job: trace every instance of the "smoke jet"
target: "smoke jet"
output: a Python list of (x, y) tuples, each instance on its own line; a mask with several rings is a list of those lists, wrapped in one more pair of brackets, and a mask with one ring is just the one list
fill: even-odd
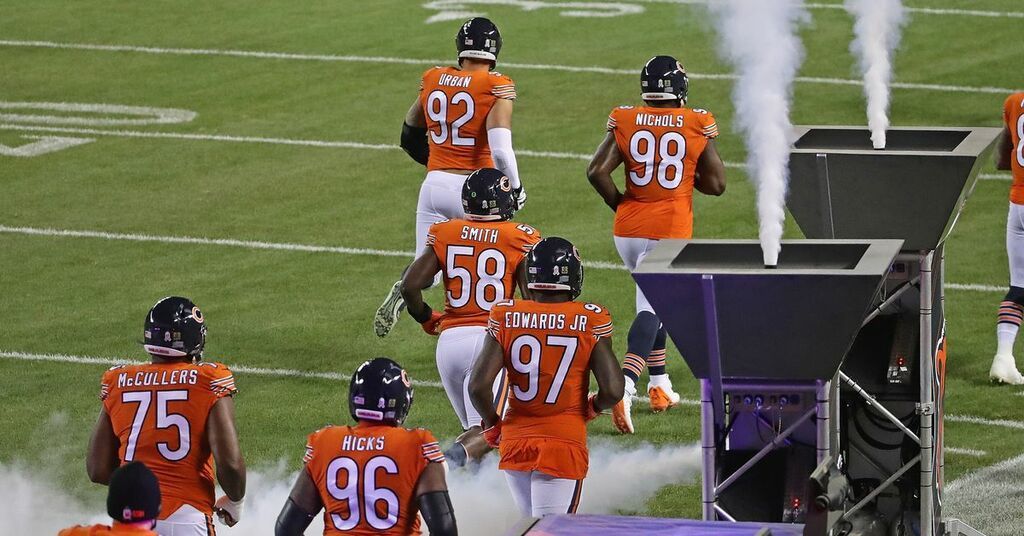
[(867, 119), (874, 149), (884, 149), (886, 145), (886, 130), (890, 124), (888, 116), (890, 101), (890, 85), (893, 73), (892, 56), (900, 41), (902, 28), (906, 21), (906, 14), (901, 0), (845, 0), (845, 8), (855, 19), (854, 29), (855, 39), (850, 46), (850, 51), (857, 56), (864, 83), (864, 91), (867, 102)]
[(788, 160), (792, 139), (792, 127), (789, 118), (793, 82), (803, 58), (803, 48), (797, 33), (800, 24), (810, 20), (802, 0), (719, 0), (708, 4), (715, 21), (721, 43), (720, 52), (733, 66), (738, 78), (733, 91), (737, 128), (744, 136), (748, 152), (747, 173), (756, 186), (760, 238), (765, 266), (777, 266), (785, 218), (785, 199), (788, 181)]

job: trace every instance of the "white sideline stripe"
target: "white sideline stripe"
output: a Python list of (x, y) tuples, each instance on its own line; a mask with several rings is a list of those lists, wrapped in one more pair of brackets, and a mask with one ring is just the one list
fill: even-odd
[[(112, 357), (102, 357), (80, 356), (61, 354), (42, 354), (6, 351), (0, 351), (1, 358), (30, 361), (41, 361), (96, 365), (145, 364), (149, 361)], [(239, 373), (274, 377), (313, 378), (337, 381), (348, 381), (350, 377), (338, 373), (305, 371), (293, 369), (263, 368), (224, 363), (232, 372)], [(413, 380), (412, 383), (417, 386), (437, 388), (443, 388), (443, 383), (436, 381)]]
[[(904, 6), (903, 9), (908, 12), (935, 15), (960, 16), (969, 16), (995, 18), (1024, 18), (1024, 12), (1004, 12), (984, 10), (972, 10), (945, 8), (919, 7)], [(707, 4), (711, 0), (629, 0), (633, 2), (666, 4), (695, 5)], [(840, 3), (809, 3), (804, 6), (809, 9), (837, 10), (846, 11), (845, 6)]]
[(951, 414), (945, 416), (945, 420), (951, 422), (974, 424), (985, 426), (1011, 428), (1011, 429), (1024, 430), (1024, 422), (1001, 419), (989, 419), (981, 417), (968, 415)]
[(988, 455), (987, 451), (982, 450), (969, 448), (949, 447), (945, 447), (944, 450), (947, 453), (963, 455), (975, 457), (984, 457)]
[(949, 493), (965, 487), (973, 488), (979, 480), (986, 478), (990, 474), (1003, 472), (1024, 463), (1024, 454), (1012, 458), (1004, 460), (994, 465), (988, 466), (967, 474), (947, 484), (944, 492)]
[[(115, 233), (99, 231), (9, 226), (0, 224), (0, 233), (55, 237), (82, 238), (144, 242), (175, 243), (224, 246), (260, 250), (296, 251), (316, 253), (327, 253), (410, 258), (414, 257), (413, 252), (364, 248), (355, 248), (339, 246), (324, 246), (289, 243), (283, 243), (225, 238), (214, 238), (179, 236), (166, 236), (126, 233)], [(946, 289), (985, 292), (1003, 292), (1007, 289), (1001, 286), (973, 284), (946, 283)], [(584, 267), (599, 269), (626, 270), (624, 264), (605, 261), (584, 261)]]
[(979, 174), (978, 178), (982, 180), (1012, 180), (1012, 175), (1007, 173), (983, 173)]
[[(224, 49), (173, 48), (129, 45), (111, 45), (30, 40), (0, 40), (0, 46), (117, 52), (130, 52), (152, 54), (194, 56), (215, 56), (272, 59), (333, 62), (382, 63), (431, 66), (450, 64), (450, 60), (403, 58), (376, 56), (317, 54)], [(595, 66), (577, 66), (549, 64), (502, 62), (500, 67), (513, 69), (611, 74), (635, 76), (635, 69), (624, 69)], [(981, 87), (902, 82), (892, 82), (891, 88), (963, 93), (977, 93), (1006, 95), (1017, 91), (1012, 89), (995, 87)], [(843, 85), (862, 87), (862, 80), (825, 77), (802, 77), (796, 77), (796, 82), (818, 84)], [(688, 73), (691, 79), (724, 80), (735, 80), (737, 75), (729, 73)]]

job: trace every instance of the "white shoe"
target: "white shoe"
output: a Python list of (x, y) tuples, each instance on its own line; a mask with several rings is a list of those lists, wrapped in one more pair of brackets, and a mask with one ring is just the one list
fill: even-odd
[(404, 305), (404, 300), (401, 294), (401, 280), (395, 282), (385, 299), (379, 307), (376, 312), (374, 320), (374, 327), (376, 335), (383, 338), (389, 334), (397, 322)]
[(627, 381), (627, 385), (624, 391), (623, 399), (613, 407), (612, 414), (613, 423), (615, 427), (620, 433), (627, 434), (634, 434), (634, 428), (631, 417), (632, 398), (636, 393), (636, 386), (630, 387)]
[(1017, 370), (1014, 357), (1010, 354), (997, 354), (994, 358), (991, 366), (989, 376), (991, 381), (997, 383), (1003, 383), (1013, 385), (1024, 385), (1024, 376)]

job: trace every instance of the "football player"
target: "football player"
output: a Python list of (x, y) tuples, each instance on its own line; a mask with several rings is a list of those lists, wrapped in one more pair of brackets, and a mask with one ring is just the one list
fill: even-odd
[[(92, 482), (107, 484), (117, 466), (138, 460), (144, 462), (158, 478), (163, 502), (156, 525), (156, 532), (163, 536), (214, 535), (212, 514), (216, 512), (223, 523), (231, 527), (239, 521), (245, 492), (246, 472), (235, 425), (233, 396), (237, 390), (231, 371), (222, 364), (202, 361), (208, 327), (200, 310), (189, 298), (167, 297), (157, 302), (147, 314), (144, 325), (144, 348), (151, 356), (151, 364), (114, 366), (102, 376), (100, 394), (103, 405), (89, 444), (87, 470)], [(214, 460), (216, 464), (216, 480), (226, 493), (215, 501)]]
[[(525, 257), (541, 237), (533, 227), (511, 221), (517, 206), (509, 178), (497, 169), (483, 168), (470, 175), (462, 185), (462, 203), (466, 218), (442, 221), (431, 226), (427, 236), (427, 247), (407, 271), (401, 287), (408, 313), (430, 334), (439, 336), (436, 348), (436, 361), (444, 387), (465, 432), (445, 454), (451, 465), (462, 466), (467, 459), (478, 460), (490, 450), (481, 437), (480, 417), (468, 398), (468, 383), (473, 364), (484, 343), (489, 313), (494, 304), (512, 297), (518, 281), (521, 294), (526, 295)], [(428, 285), (438, 271), (442, 273), (446, 292), (444, 314), (436, 312), (424, 302), (421, 289)], [(502, 376), (495, 381), (492, 399), (500, 413), (506, 399)]]
[[(464, 22), (455, 38), (459, 67), (433, 67), (422, 76), (419, 95), (407, 113), (402, 129), (401, 146), (417, 162), (427, 167), (427, 174), (420, 191), (416, 214), (415, 254), (420, 255), (425, 247), (428, 228), (437, 221), (464, 217), (460, 194), (464, 180), (472, 171), (486, 167), (496, 168), (509, 178), (520, 209), (526, 202), (526, 194), (520, 181), (516, 158), (512, 148), (511, 119), (516, 92), (514, 81), (494, 70), (502, 44), (498, 29), (489, 19), (477, 17)], [(374, 324), (376, 335), (385, 337), (396, 323), (403, 304), (399, 282), (395, 283), (375, 315)]]
[(152, 530), (160, 511), (161, 498), (158, 481), (151, 471), (141, 462), (130, 462), (114, 471), (110, 477), (107, 501), (107, 513), (113, 520), (112, 525), (77, 526), (61, 530), (57, 536), (94, 536), (107, 535), (158, 536)]
[(1024, 384), (1024, 376), (1018, 371), (1013, 354), (1014, 342), (1024, 315), (1024, 91), (1010, 95), (1004, 103), (1003, 116), (1005, 127), (996, 152), (996, 167), (1000, 170), (1012, 170), (1013, 182), (1010, 191), (1009, 210), (1006, 234), (1006, 244), (1009, 261), (1010, 289), (999, 307), (997, 323), (997, 351), (990, 369), (990, 379), (995, 382), (1017, 385)]
[[(564, 238), (550, 237), (540, 241), (529, 254), (527, 279), (533, 300), (512, 300), (496, 304), (490, 312), (488, 337), (474, 367), (470, 381), (470, 395), (486, 429), (484, 435), (490, 446), (501, 449), (499, 467), (504, 471), (515, 501), (524, 516), (540, 517), (552, 514), (575, 513), (588, 467), (586, 423), (617, 403), (623, 397), (623, 378), (611, 345), (612, 323), (608, 310), (599, 305), (574, 301), (582, 290), (583, 270), (577, 249)], [(502, 370), (506, 371), (512, 389), (504, 419), (492, 408), (491, 385)], [(590, 373), (597, 379), (598, 392), (588, 397)]]
[[(612, 110), (607, 123), (607, 134), (590, 163), (587, 172), (590, 183), (615, 214), (614, 243), (627, 269), (633, 270), (661, 239), (673, 238), (682, 239), (691, 238), (693, 229), (693, 190), (716, 197), (724, 192), (726, 182), (724, 166), (713, 141), (719, 134), (714, 115), (705, 110), (687, 107), (688, 78), (684, 69), (672, 56), (656, 56), (647, 62), (641, 72), (641, 98), (646, 105), (640, 107), (622, 106)], [(646, 364), (650, 377), (648, 388), (651, 410), (659, 413), (678, 403), (679, 395), (675, 393), (665, 367), (666, 332), (642, 291), (636, 287), (636, 316), (628, 333), (626, 353), (622, 370), (625, 377), (625, 396), (612, 412), (615, 426), (622, 433), (634, 433), (630, 410), (637, 383)], [(624, 163), (625, 167), (625, 193), (619, 192), (611, 173)]]
[(383, 534), (397, 535), (420, 534), (420, 515), (432, 536), (457, 536), (456, 522), (445, 479), (444, 457), (433, 435), (425, 429), (408, 429), (401, 426), (409, 413), (413, 400), (413, 391), (407, 372), (391, 359), (379, 357), (360, 365), (351, 378), (348, 398), (350, 415), (357, 424), (345, 426), (329, 426), (309, 435), (305, 451), (304, 466), (276, 522), (275, 536), (297, 536), (302, 534), (317, 513), (324, 509), (324, 534), (378, 535)]

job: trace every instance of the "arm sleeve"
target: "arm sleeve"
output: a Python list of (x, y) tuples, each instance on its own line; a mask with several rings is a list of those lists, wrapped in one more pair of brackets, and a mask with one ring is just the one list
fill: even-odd
[(427, 129), (423, 127), (415, 127), (403, 122), (400, 143), (401, 148), (416, 162), (424, 166), (428, 165), (429, 159), (429, 144), (427, 138)]
[(421, 494), (417, 498), (417, 503), (429, 532), (430, 536), (457, 536), (458, 532), (454, 511), (448, 491), (435, 491)]
[(517, 161), (512, 146), (512, 136), (511, 129), (500, 127), (487, 130), (488, 142), (490, 149), (496, 168), (509, 177), (512, 188), (517, 189), (522, 187), (519, 176)]
[(289, 496), (276, 521), (274, 536), (301, 536), (316, 515), (303, 511)]
[(498, 75), (499, 79), (492, 87), (491, 92), (496, 98), (510, 100), (515, 100), (517, 96), (515, 85), (511, 79), (502, 75)]

